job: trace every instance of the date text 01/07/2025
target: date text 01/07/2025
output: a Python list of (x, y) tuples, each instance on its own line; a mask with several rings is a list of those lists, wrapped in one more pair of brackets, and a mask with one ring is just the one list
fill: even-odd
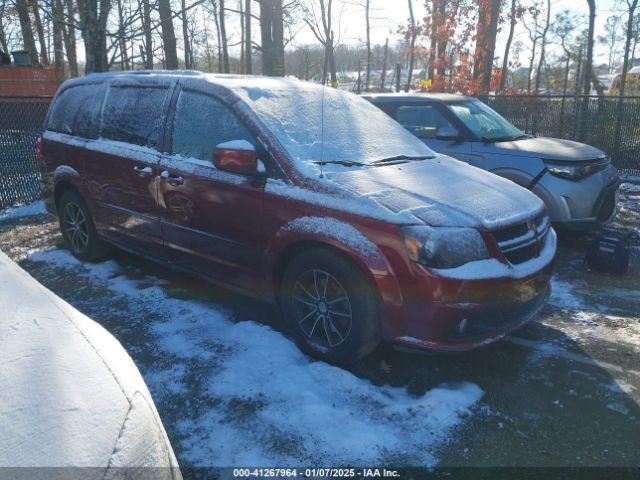
[(360, 469), (348, 468), (308, 468), (304, 469), (290, 468), (237, 468), (233, 470), (233, 476), (237, 478), (294, 478), (298, 477), (305, 478), (399, 478), (401, 474), (396, 470), (381, 468), (364, 468)]

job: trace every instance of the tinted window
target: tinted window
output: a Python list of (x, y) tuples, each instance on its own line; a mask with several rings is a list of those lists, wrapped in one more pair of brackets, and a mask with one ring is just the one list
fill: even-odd
[(101, 136), (109, 139), (127, 142), (142, 146), (157, 147), (162, 118), (163, 107), (168, 91), (167, 87), (145, 86), (113, 86), (109, 88), (104, 107)]
[(414, 106), (403, 106), (399, 107), (396, 113), (396, 120), (406, 128), (419, 137), (424, 138), (435, 138), (437, 129), (443, 127), (452, 127), (450, 123), (436, 107), (429, 105), (416, 105)]
[(105, 85), (97, 84), (91, 85), (81, 85), (66, 89), (57, 99), (52, 108), (47, 127), (48, 130), (89, 138), (97, 138), (99, 130), (99, 119), (105, 92)]
[(174, 124), (173, 147), (173, 152), (185, 156), (209, 161), (213, 159), (215, 148), (218, 144), (233, 140), (247, 140), (256, 147), (258, 146), (255, 138), (232, 111), (225, 105), (214, 97), (190, 91), (182, 91), (177, 102)]

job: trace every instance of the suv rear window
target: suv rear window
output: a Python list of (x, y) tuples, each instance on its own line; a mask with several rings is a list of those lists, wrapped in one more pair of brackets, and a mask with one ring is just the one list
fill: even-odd
[(169, 90), (164, 86), (111, 86), (106, 98), (103, 113), (101, 136), (110, 139), (154, 148), (158, 146), (159, 133), (162, 120), (163, 107)]
[(93, 139), (98, 138), (100, 113), (106, 89), (103, 84), (85, 84), (66, 89), (56, 100), (52, 108), (46, 129), (53, 131)]

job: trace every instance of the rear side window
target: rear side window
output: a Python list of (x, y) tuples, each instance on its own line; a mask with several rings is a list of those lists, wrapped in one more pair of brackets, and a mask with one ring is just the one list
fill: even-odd
[(173, 146), (173, 152), (182, 156), (211, 161), (217, 144), (233, 140), (246, 140), (257, 147), (257, 142), (255, 138), (230, 108), (214, 97), (196, 92), (182, 90), (177, 103), (174, 123)]
[(48, 130), (91, 139), (97, 138), (99, 133), (99, 126), (100, 114), (106, 89), (103, 84), (88, 84), (68, 88), (57, 98), (52, 108), (47, 125)]
[(168, 88), (163, 86), (110, 86), (103, 110), (101, 137), (154, 148), (158, 146), (159, 133), (162, 121), (163, 108), (168, 92)]
[(396, 116), (396, 120), (402, 125), (417, 136), (423, 138), (435, 138), (437, 129), (444, 127), (451, 127), (451, 124), (438, 109), (430, 105), (416, 105), (414, 106), (401, 106), (397, 109)]

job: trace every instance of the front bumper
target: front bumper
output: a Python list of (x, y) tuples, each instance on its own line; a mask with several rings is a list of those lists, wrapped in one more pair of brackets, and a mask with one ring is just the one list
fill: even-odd
[(530, 276), (520, 279), (469, 280), (435, 279), (438, 284), (429, 300), (418, 298), (418, 294), (405, 296), (404, 316), (405, 320), (405, 328), (403, 332), (394, 336), (391, 342), (408, 347), (446, 352), (468, 351), (497, 341), (535, 318), (546, 303), (550, 294), (550, 281), (553, 269), (553, 261), (541, 270)]
[(616, 169), (610, 164), (606, 169), (575, 182), (546, 173), (531, 190), (544, 201), (549, 210), (549, 215), (553, 224), (565, 229), (576, 230), (589, 230), (607, 223), (613, 219), (617, 212), (617, 202), (616, 195), (620, 183)]

